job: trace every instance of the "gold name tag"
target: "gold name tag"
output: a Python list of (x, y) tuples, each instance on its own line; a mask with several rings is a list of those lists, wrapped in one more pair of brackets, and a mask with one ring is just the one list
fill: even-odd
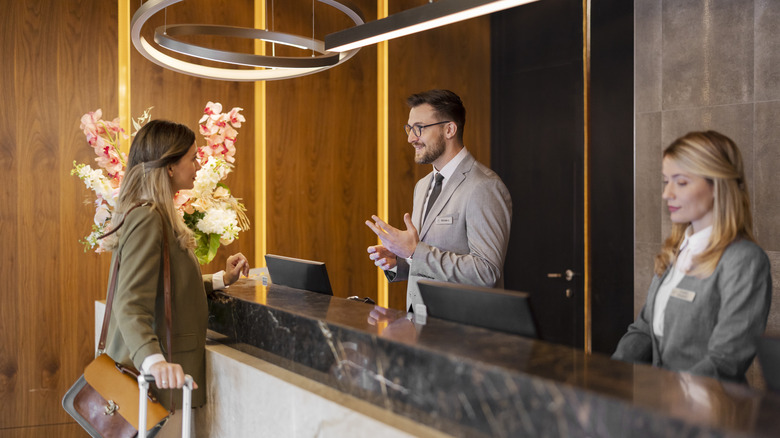
[(671, 292), (671, 296), (688, 302), (692, 302), (694, 300), (696, 293), (692, 291), (687, 290), (678, 288), (676, 288)]
[(437, 217), (435, 220), (435, 224), (438, 225), (450, 225), (454, 222), (453, 221), (452, 217)]

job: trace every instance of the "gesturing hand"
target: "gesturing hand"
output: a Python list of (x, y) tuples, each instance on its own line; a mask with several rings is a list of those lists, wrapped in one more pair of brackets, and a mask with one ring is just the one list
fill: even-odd
[(388, 249), (381, 245), (377, 245), (375, 246), (371, 246), (366, 249), (369, 254), (369, 258), (373, 261), (375, 265), (379, 267), (383, 270), (389, 270), (394, 268), (397, 264), (397, 259), (396, 255), (389, 251)]
[(373, 222), (369, 221), (364, 222), (379, 237), (384, 247), (398, 257), (407, 258), (413, 254), (419, 241), (419, 236), (417, 230), (412, 223), (409, 213), (405, 213), (404, 218), (407, 230), (400, 230), (389, 225), (376, 215), (372, 215)]

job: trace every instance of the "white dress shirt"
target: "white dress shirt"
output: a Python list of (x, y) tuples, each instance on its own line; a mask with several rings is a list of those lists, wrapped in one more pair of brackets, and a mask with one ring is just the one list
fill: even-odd
[(654, 305), (654, 314), (652, 323), (654, 332), (658, 337), (663, 337), (663, 329), (665, 312), (670, 296), (672, 292), (691, 268), (693, 258), (704, 250), (707, 246), (712, 230), (712, 225), (694, 234), (691, 225), (686, 230), (684, 239), (680, 246), (679, 254), (675, 263), (659, 288), (656, 297)]

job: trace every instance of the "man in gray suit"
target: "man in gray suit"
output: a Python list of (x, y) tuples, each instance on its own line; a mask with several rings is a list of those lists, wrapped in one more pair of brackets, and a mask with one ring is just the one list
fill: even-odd
[(410, 309), (422, 302), (417, 285), (419, 278), (491, 287), (503, 287), (503, 267), (509, 239), (512, 207), (509, 192), (499, 177), (487, 167), (476, 161), (463, 145), (463, 129), (465, 122), (465, 109), (459, 97), (449, 90), (431, 90), (410, 96), (407, 101), (411, 109), (406, 130), (409, 143), (415, 148), (415, 161), (419, 164), (433, 164), (433, 171), (415, 185), (412, 215), (405, 213), (404, 218), (406, 230), (394, 228), (375, 215), (366, 223), (379, 237), (382, 243), (368, 248), (369, 258), (384, 271), (390, 282), (408, 280), (406, 307)]

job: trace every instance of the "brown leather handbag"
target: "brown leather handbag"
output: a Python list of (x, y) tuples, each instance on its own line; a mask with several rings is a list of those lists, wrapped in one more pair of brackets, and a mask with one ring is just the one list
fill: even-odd
[[(136, 427), (139, 423), (139, 401), (140, 391), (137, 379), (138, 371), (116, 362), (104, 353), (105, 344), (116, 286), (121, 256), (117, 254), (112, 271), (112, 277), (107, 296), (104, 318), (98, 345), (98, 356), (85, 369), (84, 373), (66, 393), (62, 400), (63, 408), (94, 438), (133, 437), (138, 433)], [(163, 254), (165, 307), (168, 336), (168, 351), (170, 352), (171, 334), (170, 258), (167, 235), (167, 227), (163, 217)], [(169, 413), (149, 391), (146, 425), (148, 437), (154, 437), (167, 420)], [(123, 220), (118, 226), (101, 238), (113, 233), (123, 225)], [(139, 204), (130, 209), (125, 217), (134, 209), (144, 204)]]

